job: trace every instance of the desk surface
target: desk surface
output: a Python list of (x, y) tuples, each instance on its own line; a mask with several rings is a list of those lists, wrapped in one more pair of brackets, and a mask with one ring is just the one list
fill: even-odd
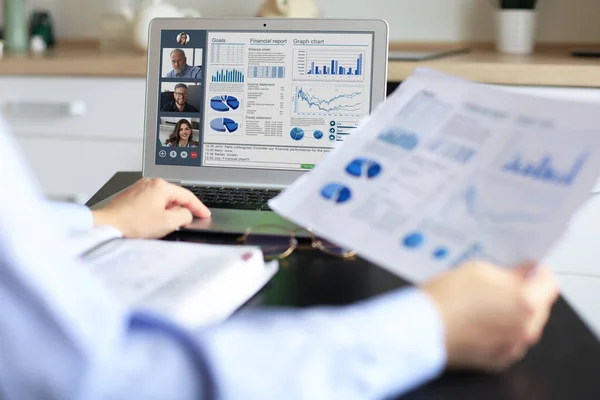
[[(553, 309), (548, 325), (541, 340), (520, 363), (502, 374), (487, 374), (448, 372), (438, 379), (402, 397), (408, 400), (424, 399), (531, 400), (600, 399), (600, 381), (597, 367), (600, 362), (600, 344), (564, 299), (560, 298)], [(346, 304), (407, 285), (405, 281), (363, 260), (342, 260), (327, 256), (317, 251), (306, 251), (295, 253), (281, 263), (280, 271), (273, 279), (247, 306), (273, 305), (299, 307), (323, 304), (337, 305)], [(89, 206), (126, 187), (142, 176), (140, 172), (118, 172), (87, 202)], [(234, 238), (226, 235), (203, 235), (179, 232), (168, 236), (167, 240), (177, 240), (218, 243), (231, 243)]]

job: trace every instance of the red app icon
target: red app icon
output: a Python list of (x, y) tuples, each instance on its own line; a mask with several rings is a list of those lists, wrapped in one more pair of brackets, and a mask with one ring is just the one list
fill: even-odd
[(191, 152), (191, 157), (192, 159), (196, 159), (198, 156), (197, 152)]

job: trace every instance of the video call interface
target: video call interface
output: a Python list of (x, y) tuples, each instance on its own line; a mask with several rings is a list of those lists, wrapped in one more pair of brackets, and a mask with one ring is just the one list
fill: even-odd
[(314, 168), (321, 158), (355, 130), (363, 118), (369, 114), (371, 101), (373, 34), (368, 33), (187, 31), (168, 30), (161, 33), (161, 55), (156, 157), (156, 165), (167, 165), (270, 169), (283, 170), (308, 170)]

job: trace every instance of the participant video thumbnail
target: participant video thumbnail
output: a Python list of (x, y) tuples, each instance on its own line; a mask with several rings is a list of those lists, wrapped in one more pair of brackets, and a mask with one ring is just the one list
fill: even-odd
[(200, 131), (199, 133), (200, 122), (200, 118), (159, 117), (159, 141), (162, 147), (198, 147), (199, 145)]
[(196, 83), (186, 83), (162, 82), (161, 86), (160, 103), (160, 111), (165, 112), (199, 113), (202, 94), (202, 88), (200, 84)]
[(200, 80), (202, 77), (202, 71), (203, 49), (183, 48), (164, 48), (162, 56), (162, 68), (161, 75), (163, 78), (176, 79), (187, 79)]

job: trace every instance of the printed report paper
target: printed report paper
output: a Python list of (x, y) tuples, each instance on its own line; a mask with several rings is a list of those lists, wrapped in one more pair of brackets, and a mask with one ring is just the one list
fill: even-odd
[(298, 180), (270, 202), (270, 207), (277, 213), (301, 226), (312, 228), (316, 234), (347, 248), (357, 250), (359, 255), (398, 275), (415, 282), (422, 281), (467, 259), (478, 258), (509, 266), (524, 260), (540, 260), (565, 229), (573, 213), (587, 198), (600, 170), (600, 107), (593, 104), (525, 95), (437, 73), (420, 70), (409, 78), (343, 143), (322, 160), (315, 169)]

